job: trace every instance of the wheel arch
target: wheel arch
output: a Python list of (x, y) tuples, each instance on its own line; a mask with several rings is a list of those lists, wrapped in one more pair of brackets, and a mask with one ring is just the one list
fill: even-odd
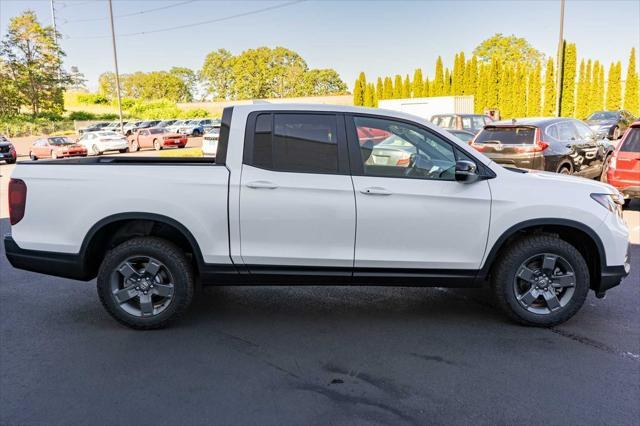
[(190, 253), (196, 272), (200, 270), (205, 263), (198, 243), (193, 235), (184, 225), (169, 217), (157, 214), (144, 212), (126, 212), (112, 215), (104, 218), (93, 225), (87, 233), (81, 246), (80, 253), (82, 261), (85, 265), (87, 273), (92, 277), (96, 276), (101, 260), (107, 250), (133, 237), (140, 236), (156, 236), (167, 239), (186, 252)]
[(501, 234), (488, 252), (482, 268), (479, 273), (479, 278), (483, 280), (488, 278), (496, 261), (500, 256), (501, 251), (508, 247), (510, 243), (521, 237), (538, 233), (554, 234), (573, 245), (583, 256), (589, 267), (591, 281), (589, 286), (593, 289), (599, 288), (601, 272), (606, 266), (606, 253), (601, 239), (593, 229), (582, 223), (568, 219), (550, 218), (542, 218), (524, 221), (514, 225)]

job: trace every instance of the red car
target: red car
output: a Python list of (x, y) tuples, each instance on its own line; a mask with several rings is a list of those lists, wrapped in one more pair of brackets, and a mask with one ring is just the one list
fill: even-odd
[(186, 135), (170, 132), (166, 128), (154, 127), (156, 128), (143, 129), (139, 130), (132, 138), (130, 144), (130, 151), (134, 152), (139, 150), (141, 148), (149, 148), (153, 147), (156, 150), (160, 150), (166, 147), (171, 147), (184, 148), (188, 141)]
[(61, 136), (49, 136), (34, 141), (30, 149), (29, 156), (32, 160), (49, 157), (54, 159), (58, 158), (82, 156), (87, 156), (87, 149), (83, 146), (78, 144), (67, 137)]
[(607, 175), (608, 183), (617, 188), (624, 196), (626, 206), (634, 198), (640, 198), (640, 120), (636, 120), (629, 128), (618, 145), (612, 157)]

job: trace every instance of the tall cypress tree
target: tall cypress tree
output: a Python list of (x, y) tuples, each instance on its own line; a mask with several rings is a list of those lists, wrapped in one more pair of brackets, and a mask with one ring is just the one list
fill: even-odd
[(384, 93), (383, 99), (392, 99), (394, 94), (393, 87), (393, 85), (391, 77), (387, 76), (384, 80), (384, 88), (383, 95)]
[(560, 115), (563, 117), (570, 117), (574, 115), (575, 109), (575, 82), (577, 57), (575, 44), (564, 42), (564, 59), (562, 85), (562, 92), (560, 108)]
[(451, 83), (452, 83), (451, 78), (451, 73), (448, 67), (445, 70), (443, 93), (444, 96), (449, 96), (452, 94), (452, 90)]
[(425, 77), (423, 92), (423, 96), (426, 97), (434, 96), (431, 89), (432, 88), (432, 84), (429, 79), (428, 76), (426, 79)]
[(606, 110), (617, 110), (621, 108), (621, 66), (620, 62), (616, 63), (612, 63), (609, 69), (607, 85), (606, 92)]
[(576, 107), (575, 114), (576, 118), (583, 119), (588, 115), (588, 93), (586, 83), (586, 72), (584, 60), (581, 60), (579, 69), (577, 89)]
[(376, 99), (384, 99), (384, 90), (383, 83), (381, 77), (379, 77), (377, 78), (376, 87)]
[(364, 72), (361, 72), (358, 78), (355, 83), (354, 87), (353, 100), (353, 104), (356, 106), (360, 106), (364, 105), (365, 101), (366, 78)]
[(424, 95), (424, 83), (422, 74), (422, 70), (418, 68), (418, 69), (415, 70), (414, 74), (412, 87), (413, 97), (423, 97)]
[(409, 75), (407, 74), (404, 81), (402, 89), (402, 98), (410, 98), (411, 96), (411, 83), (409, 77)]
[(518, 63), (515, 68), (513, 76), (515, 77), (515, 81), (512, 81), (512, 87), (514, 87), (514, 92), (512, 95), (512, 111), (513, 117), (523, 118), (526, 114), (526, 96), (527, 92), (526, 83), (526, 74), (525, 67), (522, 63)]
[(526, 115), (530, 117), (536, 117), (540, 115), (541, 109), (541, 63), (537, 62), (534, 68), (529, 73), (527, 96), (527, 108)]
[(498, 107), (503, 118), (512, 118), (512, 106), (513, 92), (514, 92), (512, 84), (512, 65), (508, 63), (502, 65), (499, 82), (498, 97)]
[(364, 94), (364, 101), (363, 105), (366, 107), (373, 107), (374, 105), (374, 95), (375, 91), (372, 84), (366, 84)]
[(592, 86), (593, 82), (592, 77), (592, 62), (590, 58), (586, 63), (585, 72), (585, 86), (584, 90), (585, 96), (585, 102), (586, 108), (585, 106), (586, 114), (590, 115)]
[(393, 90), (393, 97), (394, 99), (398, 99), (402, 98), (403, 84), (402, 78), (400, 75), (396, 75)]
[(591, 82), (589, 90), (589, 112), (591, 113), (599, 109), (598, 102), (599, 77), (599, 61), (597, 60), (593, 62), (592, 71), (592, 75)]
[(556, 83), (554, 73), (554, 64), (551, 58), (547, 62), (545, 75), (544, 94), (544, 101), (542, 114), (545, 116), (555, 116), (556, 110)]
[(635, 48), (632, 48), (630, 54), (626, 77), (624, 101), (624, 108), (636, 116), (640, 115), (640, 95), (638, 79), (638, 75), (636, 71), (636, 53)]
[(454, 64), (453, 70), (451, 78), (451, 95), (462, 95), (464, 90), (465, 64), (465, 57), (464, 52), (459, 52), (461, 53), (455, 55)]
[(481, 63), (478, 68), (478, 72), (477, 89), (474, 94), (474, 113), (481, 114), (487, 106), (486, 100), (487, 98), (487, 86), (488, 82), (487, 71), (487, 66)]
[(487, 73), (487, 85), (485, 103), (486, 108), (498, 108), (501, 71), (501, 66), (500, 59), (495, 55), (492, 59), (490, 67)]
[(465, 74), (463, 92), (464, 95), (477, 95), (478, 68), (477, 59), (474, 54), (471, 59), (466, 63), (465, 68)]
[(444, 72), (442, 60), (439, 55), (436, 62), (435, 75), (433, 85), (432, 96), (443, 96), (444, 92)]
[(605, 69), (604, 64), (600, 64), (599, 83), (598, 102), (599, 106), (598, 109), (600, 110), (604, 108), (605, 102)]

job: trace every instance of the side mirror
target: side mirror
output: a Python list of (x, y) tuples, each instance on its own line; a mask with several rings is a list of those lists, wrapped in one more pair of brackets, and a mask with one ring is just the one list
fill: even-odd
[(478, 180), (479, 176), (477, 172), (477, 165), (471, 161), (465, 160), (457, 160), (455, 167), (455, 177), (456, 181), (464, 183), (472, 183)]

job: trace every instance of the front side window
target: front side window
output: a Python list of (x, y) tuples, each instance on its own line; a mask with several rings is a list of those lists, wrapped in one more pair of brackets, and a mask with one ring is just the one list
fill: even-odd
[(265, 113), (257, 115), (255, 124), (254, 135), (253, 158), (249, 161), (250, 165), (275, 171), (307, 173), (320, 173), (333, 174), (338, 173), (337, 120), (336, 115), (328, 114)]
[(620, 148), (620, 151), (625, 152), (633, 152), (640, 153), (640, 127), (634, 127), (630, 129), (630, 130)]
[[(455, 174), (456, 155), (453, 146), (438, 136), (411, 124), (385, 119), (369, 117), (354, 117), (354, 123), (357, 131), (364, 176), (420, 178), (427, 179), (454, 180)], [(390, 135), (376, 144), (370, 139), (362, 139), (360, 128), (376, 129), (380, 132), (385, 132)]]

